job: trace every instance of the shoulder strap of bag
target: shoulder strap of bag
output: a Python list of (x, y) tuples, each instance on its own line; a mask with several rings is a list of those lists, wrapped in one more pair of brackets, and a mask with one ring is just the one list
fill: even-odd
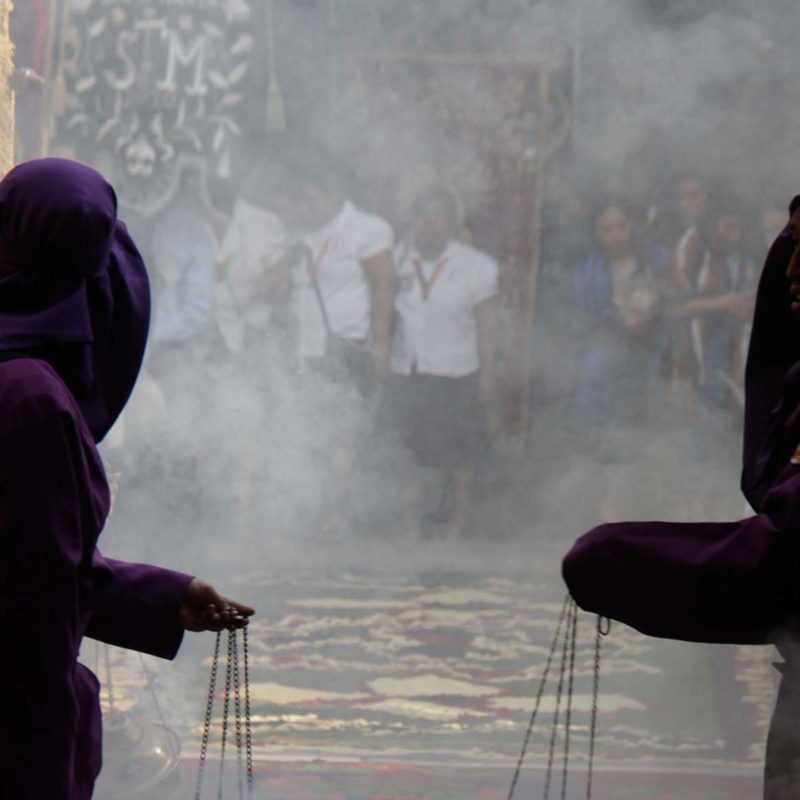
[(317, 302), (319, 306), (325, 329), (328, 335), (332, 334), (328, 313), (319, 284), (318, 277), (318, 269), (320, 264), (324, 258), (332, 242), (332, 235), (323, 244), (315, 260), (313, 257), (311, 249), (307, 246), (303, 247), (309, 279), (313, 288)]

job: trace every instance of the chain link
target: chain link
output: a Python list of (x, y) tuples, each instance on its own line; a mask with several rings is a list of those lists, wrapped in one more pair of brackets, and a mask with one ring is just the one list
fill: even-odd
[(565, 719), (563, 767), (562, 775), (561, 800), (566, 800), (566, 790), (569, 764), (572, 715), (574, 691), (575, 663), (576, 659), (578, 611), (577, 604), (573, 601), (571, 607), (571, 616), (568, 622), (567, 635), (570, 639), (569, 650), (568, 682), (567, 693), (567, 703)]
[[(238, 795), (241, 800), (246, 796), (251, 799), (253, 791), (252, 745), (249, 679), (249, 648), (246, 627), (242, 631), (242, 645), (243, 669), (240, 665), (240, 654), (236, 628), (228, 630), (220, 746), (220, 769), (217, 800), (222, 800), (224, 785), (224, 766), (232, 693), (233, 700), (235, 727), (234, 731), (237, 754)], [(209, 743), (215, 691), (219, 669), (222, 632), (218, 632), (213, 653), (208, 695), (206, 702), (195, 796), (195, 800), (201, 800)], [(242, 692), (244, 696), (244, 714), (242, 707)], [(246, 788), (242, 774), (246, 774)]]
[(525, 735), (520, 755), (518, 759), (507, 798), (507, 800), (512, 800), (519, 778), (533, 729), (540, 707), (546, 683), (557, 647), (561, 630), (571, 599), (568, 594), (563, 604), (557, 626), (556, 632), (552, 642), (538, 690), (534, 706)]
[(217, 632), (209, 682), (209, 687), (205, 710), (197, 778), (195, 794), (195, 800), (201, 800), (202, 787), (205, 770), (214, 698), (218, 670), (220, 646), (222, 633)]
[(574, 602), (570, 599), (568, 603), (567, 621), (563, 636), (562, 654), (559, 670), (559, 677), (548, 755), (544, 793), (544, 800), (548, 800), (550, 792), (555, 751), (555, 746), (557, 737), (566, 668), (569, 654), (568, 650), (570, 638), (570, 630), (572, 622), (572, 609)]
[(235, 729), (237, 756), (237, 772), (238, 794), (239, 800), (244, 800), (243, 769), (243, 748), (242, 725), (242, 715), (240, 689), (240, 671), (238, 647), (238, 638), (234, 632), (230, 632), (230, 638), (232, 642), (233, 674)]
[(226, 664), (225, 687), (223, 701), (222, 728), (220, 750), (220, 764), (218, 790), (218, 800), (222, 800), (223, 796), (224, 770), (224, 764), (227, 736), (232, 678), (233, 636), (229, 630), (228, 635), (227, 658)]
[(242, 632), (243, 656), (244, 679), (245, 725), (245, 744), (246, 774), (248, 793), (248, 797), (252, 797), (253, 789), (252, 735), (251, 730), (250, 682), (249, 673), (249, 654), (248, 627), (243, 627)]
[(247, 775), (247, 797), (253, 797), (253, 741), (252, 730), (250, 726), (250, 646), (247, 637), (247, 627), (243, 627), (242, 632), (242, 646), (244, 666), (244, 741), (245, 771)]
[[(569, 766), (577, 648), (578, 606), (568, 594), (562, 608), (540, 683), (533, 711), (531, 715), (520, 755), (517, 762), (507, 800), (512, 800), (521, 772), (522, 767), (556, 651), (561, 645), (561, 658), (553, 721), (549, 746), (544, 789), (544, 799), (548, 800), (551, 788), (556, 743), (566, 680), (566, 705), (564, 719), (564, 743), (561, 791), (560, 798), (566, 800)], [(599, 679), (601, 659), (601, 640), (610, 633), (611, 623), (607, 617), (597, 617), (592, 683), (592, 704), (589, 739), (588, 771), (586, 789), (586, 800), (592, 800), (593, 774), (599, 701)]]
[(593, 768), (595, 751), (599, 698), (599, 682), (601, 658), (601, 640), (610, 633), (611, 625), (610, 619), (597, 616), (594, 655), (593, 678), (592, 707), (590, 726), (590, 733), (586, 800), (591, 800), (593, 784)]

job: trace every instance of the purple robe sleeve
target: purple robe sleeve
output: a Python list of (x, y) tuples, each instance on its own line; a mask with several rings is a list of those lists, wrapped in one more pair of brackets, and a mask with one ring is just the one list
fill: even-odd
[(622, 622), (650, 636), (715, 643), (760, 644), (777, 642), (788, 627), (796, 624), (800, 599), (800, 466), (788, 465), (765, 500), (762, 513), (739, 521), (714, 523), (629, 522), (601, 525), (579, 539), (563, 562), (563, 575), (572, 595), (581, 608)]
[[(800, 321), (792, 314), (785, 272), (794, 246), (785, 230), (771, 247), (759, 284), (746, 372), (746, 397), (742, 489), (757, 514), (741, 521), (717, 523), (626, 522), (602, 525), (579, 538), (564, 560), (563, 575), (573, 597), (583, 609), (621, 621), (649, 635), (695, 641), (744, 644), (779, 643), (787, 633), (800, 634), (800, 465), (790, 463), (800, 440)], [(800, 206), (800, 196), (793, 200), (790, 213)]]
[(183, 629), (178, 623), (178, 612), (193, 576), (145, 564), (132, 564), (104, 557), (95, 550), (93, 567), (95, 575), (92, 603), (93, 610), (86, 633), (89, 637), (117, 646), (127, 648), (170, 659), (176, 655), (183, 637)]

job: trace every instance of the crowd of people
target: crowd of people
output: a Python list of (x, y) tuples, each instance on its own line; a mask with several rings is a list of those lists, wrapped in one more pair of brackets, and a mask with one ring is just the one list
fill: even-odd
[(562, 280), (561, 303), (570, 321), (568, 336), (581, 343), (574, 391), (579, 405), (578, 423), (584, 433), (626, 424), (646, 416), (655, 389), (679, 398), (688, 412), (703, 408), (738, 423), (743, 403), (744, 366), (760, 267), (769, 246), (786, 224), (787, 214), (780, 203), (752, 210), (701, 173), (676, 171), (659, 181), (634, 180), (631, 169), (611, 193), (599, 192), (595, 201), (557, 209), (553, 233), (545, 229), (545, 269), (567, 271), (568, 280)]
[[(463, 536), (467, 528), (475, 465), (487, 448), (487, 410), (492, 401), (498, 266), (492, 257), (460, 240), (457, 198), (444, 186), (431, 184), (418, 188), (405, 235), (397, 236), (387, 221), (358, 207), (342, 190), (337, 166), (326, 159), (306, 154), (266, 176), (262, 169), (256, 190), (245, 189), (226, 220), (216, 221), (199, 183), (200, 165), (187, 164), (171, 206), (136, 235), (146, 242), (154, 293), (152, 338), (142, 379), (126, 423), (150, 439), (161, 431), (182, 431), (184, 441), (199, 444), (179, 447), (169, 471), (177, 474), (182, 488), (162, 486), (175, 510), (203, 506), (187, 496), (187, 485), (199, 493), (202, 450), (197, 427), (217, 426), (220, 440), (234, 452), (226, 478), (239, 487), (233, 503), (252, 504), (263, 489), (260, 448), (280, 448), (280, 432), (271, 438), (262, 432), (281, 416), (278, 386), (288, 386), (288, 406), (279, 425), (307, 428), (293, 436), (294, 451), (302, 451), (309, 464), (299, 467), (309, 496), (319, 497), (320, 514), (314, 523), (329, 542), (351, 530), (354, 473), (372, 448), (406, 453), (421, 469), (400, 470), (391, 483), (399, 502), (398, 523), (407, 532)], [(240, 398), (218, 405), (215, 384), (226, 382), (239, 367), (236, 386), (241, 388), (243, 372), (263, 389), (255, 414), (236, 419)], [(142, 469), (149, 448), (142, 448), (131, 471), (153, 476), (155, 464)], [(215, 418), (228, 413), (227, 424)]]
[[(497, 399), (498, 320), (504, 313), (497, 280), (508, 267), (472, 246), (460, 218), (459, 198), (444, 184), (420, 186), (399, 236), (387, 221), (354, 203), (343, 190), (336, 163), (307, 153), (265, 172), (243, 189), (226, 220), (213, 213), (200, 186), (201, 171), (188, 166), (171, 206), (148, 227), (146, 247), (155, 284), (152, 340), (135, 408), (151, 430), (159, 415), (188, 434), (214, 423), (213, 384), (226, 381), (220, 365), (235, 363), (273, 385), (278, 372), (289, 377), (289, 406), (313, 433), (312, 459), (321, 479), (311, 495), (321, 498), (318, 528), (334, 541), (352, 527), (354, 474), (387, 439), (413, 459), (414, 467), (391, 474), (392, 490), (402, 501), (397, 520), (406, 533), (461, 538), (468, 532), (476, 469), (492, 450), (486, 422)], [(696, 429), (696, 457), (702, 460), (714, 446), (705, 426), (708, 413), (738, 424), (743, 401), (744, 363), (760, 262), (768, 245), (786, 222), (780, 205), (751, 216), (699, 173), (675, 172), (663, 186), (645, 181), (631, 169), (622, 191), (596, 193), (593, 203), (551, 205), (560, 225), (545, 227), (539, 306), (567, 311), (556, 315), (557, 336), (579, 346), (556, 351), (550, 373), (573, 372), (566, 390), (574, 408), (570, 421), (585, 443), (602, 440), (606, 431), (647, 423), (653, 404), (670, 395)], [(276, 444), (255, 442), (252, 417), (242, 421), (228, 476), (239, 488), (235, 503), (259, 495), (258, 449)], [(184, 452), (178, 472), (189, 482), (202, 453)], [(551, 289), (566, 286), (567, 302), (558, 306)], [(266, 400), (258, 412), (262, 419), (275, 411)], [(605, 447), (603, 458), (620, 458)], [(533, 359), (539, 344), (534, 332)]]

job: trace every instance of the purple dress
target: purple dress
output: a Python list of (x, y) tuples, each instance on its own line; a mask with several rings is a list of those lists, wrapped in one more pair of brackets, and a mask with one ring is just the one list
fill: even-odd
[(74, 162), (48, 159), (17, 166), (0, 184), (0, 554), (0, 606), (3, 610), (4, 650), (0, 665), (0, 796), (4, 800), (88, 800), (101, 765), (101, 724), (98, 679), (76, 661), (82, 636), (172, 659), (183, 637), (177, 614), (192, 577), (160, 568), (105, 559), (95, 547), (109, 511), (109, 488), (95, 443), (105, 435), (129, 396), (142, 360), (149, 317), (149, 292), (144, 264), (117, 216), (113, 189), (95, 171)]

